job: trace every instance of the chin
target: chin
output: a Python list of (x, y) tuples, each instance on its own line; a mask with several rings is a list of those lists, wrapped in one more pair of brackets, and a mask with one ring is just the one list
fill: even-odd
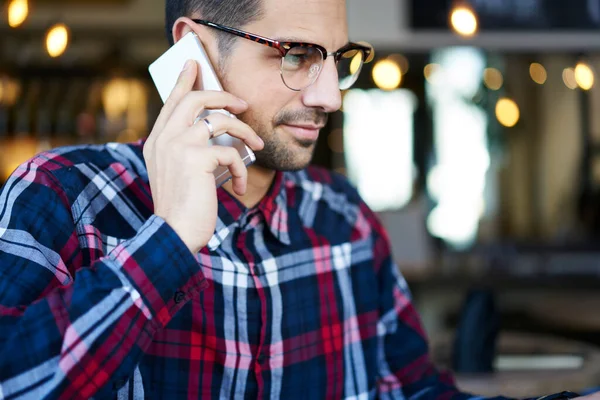
[(262, 136), (265, 145), (263, 149), (255, 153), (256, 157), (255, 165), (264, 168), (277, 171), (298, 171), (306, 168), (311, 163), (317, 144), (317, 140), (302, 139), (290, 136), (283, 130), (273, 130), (274, 134), (267, 136)]
[(255, 165), (268, 169), (278, 171), (299, 171), (304, 169), (309, 166), (312, 160), (314, 152), (314, 146), (310, 149), (302, 148), (292, 152), (289, 148), (272, 157), (272, 153), (257, 152)]
[(275, 162), (272, 160), (265, 160), (258, 157), (254, 165), (270, 170), (286, 172), (287, 171), (293, 172), (302, 170), (306, 168), (311, 164), (312, 158), (307, 161), (303, 160), (290, 160), (283, 162)]

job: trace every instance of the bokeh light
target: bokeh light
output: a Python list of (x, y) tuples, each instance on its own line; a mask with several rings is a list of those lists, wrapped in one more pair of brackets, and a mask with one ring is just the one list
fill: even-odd
[(460, 6), (453, 9), (450, 16), (451, 25), (455, 32), (462, 36), (469, 37), (473, 36), (477, 31), (478, 27), (478, 23), (477, 18), (473, 10), (469, 8), (464, 6)]
[(398, 64), (392, 60), (388, 59), (384, 59), (377, 62), (374, 67), (372, 72), (374, 81), (377, 86), (381, 89), (386, 90), (391, 90), (395, 89), (399, 87), (402, 80), (402, 73)]
[(507, 98), (500, 98), (497, 103), (495, 110), (496, 116), (498, 120), (503, 126), (508, 127), (514, 127), (520, 119), (520, 111), (518, 106), (514, 100)]

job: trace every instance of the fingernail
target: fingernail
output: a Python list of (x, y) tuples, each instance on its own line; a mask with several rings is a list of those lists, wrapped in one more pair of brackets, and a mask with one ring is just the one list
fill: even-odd
[(248, 106), (248, 103), (247, 102), (243, 100), (238, 98), (238, 99), (244, 106)]
[(187, 60), (182, 71), (185, 71), (190, 68), (192, 64), (192, 60)]

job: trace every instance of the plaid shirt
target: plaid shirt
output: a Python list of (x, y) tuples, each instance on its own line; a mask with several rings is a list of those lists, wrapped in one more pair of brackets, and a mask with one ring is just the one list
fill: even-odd
[(247, 209), (222, 189), (218, 190), (219, 206), (217, 229), (209, 245), (194, 256), (165, 221), (155, 215), (140, 143), (68, 147), (44, 153), (19, 167), (0, 192), (0, 399), (161, 398), (169, 399), (250, 398), (364, 399), (369, 398), (466, 398), (429, 361), (426, 340), (406, 284), (391, 258), (389, 242), (381, 225), (345, 179), (314, 167), (298, 173), (278, 173), (268, 194), (255, 208)]

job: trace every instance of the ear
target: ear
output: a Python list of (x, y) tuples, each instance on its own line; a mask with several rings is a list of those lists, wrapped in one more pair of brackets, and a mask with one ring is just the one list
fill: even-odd
[(193, 32), (197, 35), (211, 62), (214, 66), (218, 60), (219, 51), (214, 33), (210, 28), (196, 23), (191, 19), (187, 17), (180, 17), (174, 23), (172, 32), (174, 43), (176, 43), (188, 33)]
[(200, 37), (198, 26), (197, 24), (193, 22), (190, 18), (186, 17), (179, 17), (175, 22), (173, 26), (172, 32), (173, 38), (174, 43), (176, 43), (184, 36), (188, 33), (193, 31)]

